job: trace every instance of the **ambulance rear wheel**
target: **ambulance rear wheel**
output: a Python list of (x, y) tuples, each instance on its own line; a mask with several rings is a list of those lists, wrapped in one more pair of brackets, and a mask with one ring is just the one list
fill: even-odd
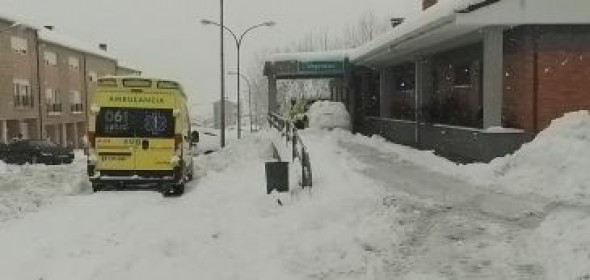
[(184, 193), (185, 187), (184, 183), (178, 183), (180, 184), (175, 184), (164, 190), (164, 196), (169, 197), (178, 197), (183, 195)]
[(98, 183), (94, 182), (92, 183), (91, 184), (91, 185), (93, 192), (97, 192), (102, 191), (102, 188), (103, 190), (104, 186)]

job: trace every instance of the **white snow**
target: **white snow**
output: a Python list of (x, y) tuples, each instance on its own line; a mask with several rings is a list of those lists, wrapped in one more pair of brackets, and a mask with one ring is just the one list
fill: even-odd
[[(250, 135), (211, 155), (197, 157), (197, 180), (187, 185), (187, 194), (179, 198), (164, 198), (156, 192), (108, 192), (89, 194), (84, 172), (84, 158), (78, 158), (73, 166), (0, 166), (0, 197), (9, 210), (18, 208), (5, 201), (20, 201), (33, 213), (4, 211), (0, 227), (0, 273), (6, 279), (342, 279), (569, 279), (582, 279), (590, 275), (587, 265), (590, 261), (590, 214), (586, 207), (588, 201), (569, 193), (587, 194), (585, 167), (589, 166), (590, 115), (584, 111), (570, 114), (556, 121), (534, 141), (515, 154), (488, 164), (456, 165), (432, 154), (389, 143), (377, 137), (368, 138), (340, 130), (329, 131), (316, 129), (304, 130), (302, 134), (311, 156), (315, 184), (311, 192), (295, 190), (290, 193), (265, 195), (264, 163), (272, 160), (271, 142), (277, 137), (276, 131)], [(388, 170), (372, 176), (381, 168)], [(34, 201), (38, 198), (43, 202), (37, 206)]]
[(353, 159), (343, 160), (329, 139), (318, 139), (317, 143), (326, 154), (324, 163), (317, 162), (316, 187), (310, 195), (305, 192), (278, 195), (284, 206), (279, 206), (274, 197), (265, 195), (264, 162), (270, 160), (270, 134), (260, 134), (230, 145), (220, 152), (209, 156), (199, 157), (197, 169), (199, 173), (198, 184), (190, 186), (186, 195), (178, 199), (167, 199), (154, 192), (110, 192), (62, 198), (56, 203), (24, 218), (3, 223), (0, 228), (0, 274), (9, 279), (287, 279), (303, 279), (331, 275), (333, 279), (354, 279), (366, 273), (367, 246), (384, 249), (382, 227), (367, 227), (368, 219), (379, 204), (382, 189), (371, 184), (370, 180), (358, 174), (352, 173), (342, 176), (341, 171), (355, 165)]
[(62, 34), (55, 30), (48, 30), (45, 28), (38, 29), (39, 37), (41, 40), (74, 50), (94, 55), (102, 58), (106, 58), (112, 60), (118, 60), (113, 56), (109, 54), (109, 53), (98, 48), (98, 43), (96, 46), (92, 46), (85, 42), (80, 41)]
[(348, 58), (349, 54), (352, 50), (331, 50), (333, 51), (310, 52), (304, 52), (282, 53), (272, 54), (267, 57), (267, 61), (275, 62), (278, 61), (298, 61), (302, 62), (315, 61), (343, 61)]
[(86, 159), (81, 152), (77, 152), (75, 162), (71, 165), (58, 165), (54, 166), (36, 165), (8, 165), (0, 160), (0, 221), (17, 218), (21, 217), (28, 212), (35, 211), (47, 204), (51, 204), (53, 198), (60, 197), (88, 192), (90, 188), (86, 174), (85, 165)]
[(525, 131), (521, 129), (509, 128), (508, 128), (497, 126), (493, 126), (495, 127), (490, 127), (484, 130), (483, 131), (487, 133), (522, 133)]
[(527, 241), (531, 249), (531, 256), (538, 261), (543, 264), (547, 272), (546, 279), (586, 279), (590, 278), (590, 216), (588, 212), (584, 210), (563, 208), (557, 210), (546, 218), (539, 228), (534, 231)]
[(567, 114), (563, 117), (553, 121), (550, 127), (541, 132), (534, 141), (525, 145), (513, 155), (508, 156), (494, 160), (487, 167), (475, 165), (475, 169), (483, 168), (487, 175), (481, 177), (492, 177), (492, 184), (505, 186), (508, 191), (519, 194), (539, 195), (559, 200), (582, 203), (590, 205), (590, 173), (587, 169), (590, 165), (590, 116), (587, 110)]
[(334, 128), (338, 128), (346, 130), (350, 130), (350, 117), (348, 113), (344, 104), (340, 102), (324, 101), (317, 101), (312, 104), (309, 109), (307, 113), (309, 120), (309, 127), (313, 128), (328, 129)]
[(417, 14), (407, 19), (401, 24), (390, 31), (363, 45), (351, 52), (350, 57), (351, 61), (356, 62), (365, 58), (373, 53), (378, 52), (382, 49), (411, 37), (412, 34), (446, 23), (453, 22), (456, 15), (456, 11), (461, 10), (472, 4), (482, 2), (482, 0), (440, 0), (438, 3), (428, 9)]
[(350, 59), (353, 63), (370, 65), (375, 62), (377, 55), (381, 55), (384, 61), (391, 63), (395, 59), (407, 59), (407, 55), (412, 55), (424, 48), (447, 42), (461, 36), (478, 30), (483, 27), (490, 26), (505, 26), (509, 27), (526, 24), (590, 24), (586, 11), (590, 9), (590, 2), (585, 0), (567, 0), (563, 1), (547, 0), (502, 0), (468, 13), (458, 13), (471, 6), (485, 1), (483, 0), (440, 0), (437, 4), (406, 19), (403, 23), (386, 33), (350, 52)]

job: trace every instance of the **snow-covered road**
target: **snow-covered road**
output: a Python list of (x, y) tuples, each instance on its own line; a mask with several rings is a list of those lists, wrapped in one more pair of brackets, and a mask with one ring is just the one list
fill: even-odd
[[(26, 172), (8, 167), (0, 175), (11, 178), (10, 185), (27, 189), (26, 179), (37, 188), (44, 186), (54, 187), (56, 182), (47, 182), (47, 173), (60, 174), (59, 184), (72, 184), (80, 191), (70, 196), (53, 195), (38, 207), (0, 222), (0, 279), (315, 279), (584, 279), (590, 276), (590, 212), (585, 206), (561, 204), (552, 199), (506, 192), (505, 185), (492, 190), (455, 175), (474, 167), (442, 167), (444, 161), (436, 157), (393, 145), (385, 151), (381, 142), (347, 133), (310, 130), (303, 134), (310, 151), (314, 172), (314, 187), (311, 193), (279, 194), (284, 206), (276, 204), (276, 196), (265, 195), (264, 162), (271, 160), (273, 133), (260, 133), (232, 144), (220, 152), (198, 158), (198, 178), (188, 186), (187, 193), (181, 198), (165, 198), (154, 192), (107, 192), (91, 194), (81, 181), (84, 161), (79, 159), (73, 167), (22, 166)], [(440, 174), (436, 169), (457, 168), (456, 173)], [(421, 165), (420, 157), (430, 158), (430, 168)], [(30, 176), (10, 177), (10, 172), (20, 172)]]

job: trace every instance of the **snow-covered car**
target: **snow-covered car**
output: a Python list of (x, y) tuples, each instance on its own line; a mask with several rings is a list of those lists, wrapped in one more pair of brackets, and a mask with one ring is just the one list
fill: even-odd
[(317, 101), (311, 105), (309, 109), (307, 114), (309, 118), (309, 128), (332, 129), (337, 128), (346, 130), (350, 130), (350, 117), (348, 113), (344, 104), (340, 102), (324, 101)]
[(46, 164), (69, 164), (73, 162), (74, 157), (74, 153), (72, 149), (62, 147), (46, 139), (28, 139), (26, 140), (20, 140), (6, 146), (4, 161), (7, 163), (20, 164), (30, 163), (33, 164), (41, 163)]

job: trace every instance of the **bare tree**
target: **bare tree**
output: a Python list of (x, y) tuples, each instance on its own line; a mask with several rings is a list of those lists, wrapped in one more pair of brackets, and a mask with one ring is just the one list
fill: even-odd
[(388, 21), (381, 21), (372, 13), (367, 13), (362, 15), (359, 19), (356, 24), (350, 25), (347, 26), (344, 31), (342, 43), (342, 47), (349, 48), (354, 48), (359, 46), (374, 39), (379, 35), (383, 33), (387, 30), (388, 25)]

